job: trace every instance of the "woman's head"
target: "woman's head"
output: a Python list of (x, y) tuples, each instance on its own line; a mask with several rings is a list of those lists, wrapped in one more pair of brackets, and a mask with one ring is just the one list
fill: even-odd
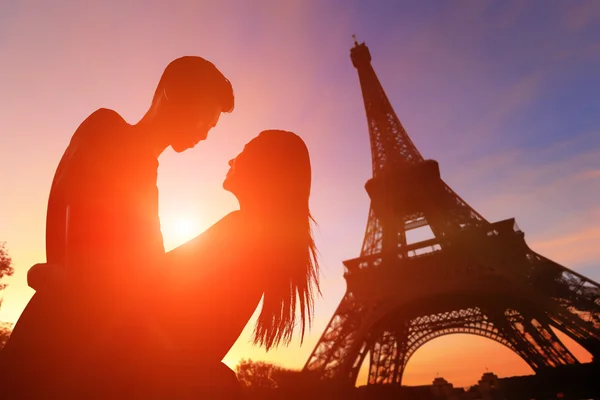
[(243, 151), (229, 163), (231, 167), (223, 184), (224, 188), (232, 192), (239, 200), (241, 210), (256, 214), (268, 244), (268, 254), (266, 258), (269, 280), (264, 291), (263, 305), (255, 331), (255, 341), (268, 348), (290, 340), (294, 328), (297, 302), (300, 309), (302, 336), (304, 332), (306, 318), (310, 321), (313, 309), (313, 286), (318, 292), (318, 264), (316, 258), (316, 251), (311, 229), (312, 218), (309, 208), (309, 199), (311, 184), (311, 168), (308, 150), (303, 140), (294, 133), (280, 130), (268, 130), (262, 132), (245, 146)]
[(223, 183), (223, 187), (234, 194), (240, 202), (241, 207), (249, 206), (262, 208), (263, 203), (266, 210), (275, 205), (282, 205), (280, 199), (308, 202), (311, 182), (311, 170), (309, 154), (305, 144), (301, 138), (292, 132), (277, 130), (267, 130), (262, 132), (248, 143), (240, 154), (229, 162), (230, 169)]

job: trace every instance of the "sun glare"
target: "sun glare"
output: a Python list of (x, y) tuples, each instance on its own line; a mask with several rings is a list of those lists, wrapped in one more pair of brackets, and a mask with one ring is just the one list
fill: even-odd
[(194, 224), (192, 220), (188, 218), (184, 218), (177, 220), (175, 226), (175, 233), (181, 238), (186, 238), (191, 235), (193, 234), (194, 228)]
[(167, 247), (177, 246), (190, 240), (200, 233), (199, 221), (195, 218), (188, 216), (177, 216), (179, 217), (167, 218), (161, 225), (166, 248)]

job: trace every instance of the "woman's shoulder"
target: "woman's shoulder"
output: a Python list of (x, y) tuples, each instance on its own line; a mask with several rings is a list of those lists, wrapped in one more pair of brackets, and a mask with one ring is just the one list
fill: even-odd
[(179, 255), (184, 256), (190, 253), (207, 252), (213, 253), (216, 251), (222, 251), (236, 247), (254, 237), (253, 232), (255, 228), (250, 218), (241, 211), (237, 210), (227, 214), (205, 231), (189, 241), (174, 249), (170, 252), (173, 257)]
[(216, 236), (236, 237), (243, 231), (248, 229), (250, 221), (248, 217), (244, 213), (238, 210), (229, 213), (223, 217), (204, 232), (209, 236), (218, 237)]
[(199, 281), (212, 282), (218, 276), (231, 274), (234, 269), (237, 275), (244, 270), (249, 261), (253, 262), (258, 260), (256, 253), (260, 246), (259, 235), (255, 234), (251, 219), (238, 210), (226, 215), (199, 236), (172, 250), (166, 255), (173, 279), (180, 280), (181, 276), (185, 276), (188, 284)]
[(246, 245), (253, 243), (260, 237), (260, 224), (253, 216), (238, 210), (228, 214), (220, 220), (207, 231), (210, 237), (208, 239), (216, 245), (220, 244), (236, 246), (240, 251)]
[(212, 226), (235, 226), (241, 224), (243, 220), (244, 220), (246, 216), (243, 212), (239, 210), (235, 210), (227, 214), (223, 217), (216, 223)]

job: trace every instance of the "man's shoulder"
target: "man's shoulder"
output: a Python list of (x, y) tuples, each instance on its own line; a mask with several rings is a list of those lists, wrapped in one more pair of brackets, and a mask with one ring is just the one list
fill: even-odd
[(71, 140), (70, 146), (77, 148), (81, 146), (98, 146), (103, 147), (103, 144), (109, 144), (123, 137), (123, 131), (129, 126), (125, 121), (116, 111), (104, 108), (95, 111), (82, 122), (74, 134)]
[(100, 108), (91, 114), (82, 122), (81, 126), (88, 125), (86, 126), (119, 125), (126, 125), (126, 123), (119, 113), (111, 109), (104, 108)]

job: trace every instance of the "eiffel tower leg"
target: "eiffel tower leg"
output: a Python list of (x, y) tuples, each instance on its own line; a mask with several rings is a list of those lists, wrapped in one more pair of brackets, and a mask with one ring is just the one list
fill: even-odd
[(371, 356), (369, 370), (369, 384), (392, 384), (401, 382), (405, 361), (406, 331), (394, 330), (385, 330), (377, 339), (371, 349)]
[(574, 315), (563, 307), (558, 305), (555, 309), (547, 313), (549, 322), (549, 324), (554, 326), (586, 349), (593, 357), (595, 361), (600, 360), (600, 336), (597, 329), (595, 329), (594, 325)]
[(504, 313), (504, 317), (499, 317), (497, 313), (494, 316), (494, 323), (512, 343), (517, 353), (536, 371), (548, 367), (577, 363), (577, 360), (558, 338), (551, 329), (547, 321), (542, 314), (537, 318), (532, 318), (528, 313), (523, 314), (510, 309)]
[(528, 363), (535, 372), (547, 365), (545, 358), (539, 351), (530, 338), (526, 331), (526, 325), (524, 317), (520, 313), (515, 310), (510, 309), (502, 313), (490, 313), (494, 325), (502, 332), (502, 335), (508, 339), (517, 354), (519, 354), (524, 361)]
[(548, 325), (540, 323), (537, 319), (533, 318), (534, 319), (529, 318), (527, 322), (527, 330), (540, 348), (542, 353), (546, 356), (547, 363), (554, 367), (559, 365), (574, 364), (579, 362), (576, 359), (552, 331)]
[(408, 321), (403, 321), (396, 330), (396, 345), (397, 349), (394, 360), (394, 366), (395, 364), (393, 379), (392, 377), (392, 382), (400, 385), (402, 380), (405, 368), (408, 361), (407, 356), (408, 344), (409, 326)]
[(319, 374), (321, 378), (335, 378), (343, 384), (351, 385), (355, 383), (361, 364), (372, 345), (370, 329), (374, 322), (378, 320), (385, 311), (378, 308), (380, 302), (374, 302), (369, 305), (356, 302), (353, 294), (349, 291), (343, 299), (306, 364), (303, 370), (308, 372), (312, 371)]
[(389, 359), (392, 355), (393, 348), (396, 341), (392, 332), (384, 331), (373, 344), (370, 354), (369, 379), (368, 381), (369, 385), (388, 383), (392, 374), (390, 370), (390, 366)]
[(354, 383), (356, 382), (361, 367), (367, 354), (373, 346), (373, 342), (365, 339), (362, 344), (353, 364), (351, 371), (349, 375), (349, 382)]
[(527, 248), (527, 256), (534, 264), (535, 278), (533, 282), (536, 288), (554, 301), (554, 305), (569, 313), (574, 319), (570, 321), (579, 321), (589, 329), (591, 334), (600, 340), (600, 284), (544, 257)]
[(303, 370), (318, 372), (322, 377), (329, 378), (336, 377), (345, 359), (348, 355), (348, 351), (353, 342), (353, 337), (363, 318), (361, 307), (357, 305), (351, 293), (347, 293), (342, 300), (306, 364)]

